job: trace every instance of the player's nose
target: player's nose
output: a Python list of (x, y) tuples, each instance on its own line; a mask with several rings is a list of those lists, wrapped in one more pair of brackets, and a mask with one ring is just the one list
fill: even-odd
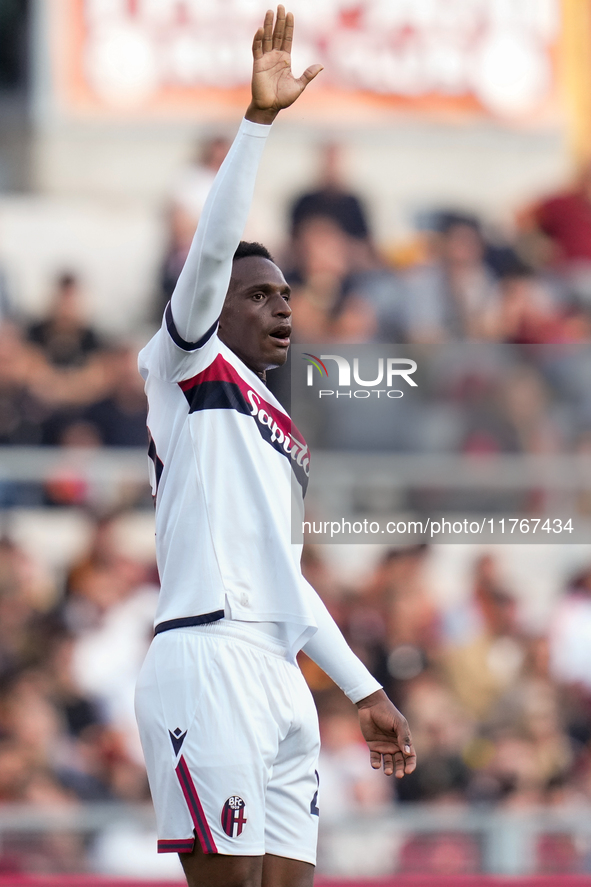
[(290, 317), (292, 313), (291, 307), (288, 301), (286, 301), (284, 294), (277, 294), (277, 295), (274, 301), (273, 310), (273, 314), (277, 316)]

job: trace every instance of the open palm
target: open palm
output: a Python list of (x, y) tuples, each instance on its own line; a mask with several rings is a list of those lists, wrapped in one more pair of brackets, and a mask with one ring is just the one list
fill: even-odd
[(276, 112), (291, 105), (299, 96), (308, 84), (322, 69), (321, 65), (312, 65), (305, 70), (301, 77), (295, 79), (291, 70), (291, 51), (294, 27), (294, 19), (291, 13), (286, 14), (283, 6), (279, 4), (274, 27), (274, 13), (270, 10), (266, 13), (263, 26), (254, 35), (253, 46), (252, 105), (262, 111)]

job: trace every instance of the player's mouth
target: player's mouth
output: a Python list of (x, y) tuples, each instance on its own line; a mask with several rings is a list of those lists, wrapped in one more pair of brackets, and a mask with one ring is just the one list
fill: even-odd
[(269, 335), (276, 343), (279, 347), (286, 348), (290, 346), (291, 325), (287, 324), (283, 324), (270, 331)]

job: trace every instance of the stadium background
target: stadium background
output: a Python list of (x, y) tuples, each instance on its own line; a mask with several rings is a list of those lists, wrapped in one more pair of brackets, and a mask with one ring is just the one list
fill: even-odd
[[(0, 0), (0, 884), (34, 884), (36, 874), (53, 874), (60, 883), (85, 883), (80, 872), (150, 882), (179, 876), (175, 858), (156, 856), (150, 806), (130, 704), (135, 676), (148, 641), (156, 591), (150, 494), (145, 481), (145, 407), (134, 355), (154, 328), (181, 264), (205, 194), (246, 102), (250, 38), (263, 9), (255, 0)], [(432, 439), (452, 457), (486, 459), (499, 473), (539, 456), (561, 457), (581, 470), (567, 492), (543, 481), (520, 488), (519, 508), (526, 517), (544, 516), (559, 503), (588, 520), (591, 409), (586, 378), (591, 327), (591, 4), (585, 0), (360, 0), (295, 0), (299, 42), (295, 67), (322, 60), (326, 69), (298, 106), (279, 121), (264, 160), (246, 236), (268, 243), (293, 283), (296, 338), (301, 344), (391, 342), (427, 344), (482, 342), (530, 349), (509, 380), (481, 364), (460, 367), (433, 403)], [(513, 877), (503, 883), (585, 883), (591, 863), (591, 544), (488, 546), (306, 546), (304, 568), (353, 646), (410, 717), (421, 764), (416, 776), (395, 786), (369, 769), (350, 707), (309, 661), (302, 663), (319, 705), (323, 738), (320, 875), (341, 884), (394, 876), (397, 883), (481, 884), (498, 874)], [(405, 509), (441, 501), (417, 476), (402, 498)], [(479, 508), (465, 491), (445, 500), (448, 508)], [(412, 444), (401, 438), (395, 456), (413, 456)], [(515, 496), (504, 496), (486, 507), (515, 507)]]

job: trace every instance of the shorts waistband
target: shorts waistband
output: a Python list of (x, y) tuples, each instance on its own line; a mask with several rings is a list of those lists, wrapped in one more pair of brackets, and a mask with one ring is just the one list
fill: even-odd
[(208, 613), (195, 616), (178, 618), (164, 621), (156, 625), (154, 631), (154, 635), (167, 631), (180, 628), (189, 627), (211, 623), (224, 618), (224, 610), (219, 610)]
[(246, 643), (258, 649), (282, 659), (292, 660), (292, 657), (288, 647), (277, 640), (273, 640), (257, 629), (248, 627), (249, 623), (238, 622), (234, 620), (222, 619), (213, 622), (195, 625), (178, 627), (183, 630), (202, 634), (228, 638)]

